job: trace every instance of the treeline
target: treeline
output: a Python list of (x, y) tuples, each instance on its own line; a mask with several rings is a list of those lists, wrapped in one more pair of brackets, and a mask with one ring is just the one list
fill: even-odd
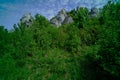
[(92, 17), (94, 18), (89, 17), (89, 12), (87, 8), (79, 8), (68, 13), (70, 15), (73, 17), (74, 21), (73, 23), (64, 25), (58, 28), (54, 26), (52, 26), (46, 18), (38, 14), (37, 13), (33, 22), (30, 27), (26, 27), (26, 25), (24, 24), (15, 25), (13, 26), (14, 30), (9, 31), (2, 26), (0, 26), (0, 80), (119, 80), (120, 78), (120, 16), (120, 4), (118, 3), (114, 3), (110, 2), (104, 6), (100, 12), (98, 17)]

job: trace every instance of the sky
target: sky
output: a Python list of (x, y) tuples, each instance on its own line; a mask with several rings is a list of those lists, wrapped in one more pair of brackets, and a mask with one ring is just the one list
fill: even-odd
[(107, 0), (0, 0), (0, 25), (3, 26), (8, 29), (12, 29), (13, 24), (17, 24), (22, 16), (27, 13), (31, 13), (33, 16), (37, 13), (38, 13), (44, 16), (48, 19), (49, 19), (56, 15), (58, 11), (59, 11), (64, 8), (65, 9), (68, 11), (69, 11), (77, 7), (77, 6), (88, 7), (88, 8), (95, 7), (101, 7), (105, 4)]

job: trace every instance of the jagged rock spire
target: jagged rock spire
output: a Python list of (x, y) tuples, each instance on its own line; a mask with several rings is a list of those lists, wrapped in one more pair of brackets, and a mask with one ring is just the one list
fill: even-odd
[(28, 13), (24, 14), (22, 18), (20, 20), (19, 24), (25, 24), (29, 27), (31, 24), (33, 20), (33, 18), (31, 14), (32, 13)]
[(91, 9), (90, 14), (89, 12), (90, 17), (97, 17), (98, 15), (98, 9), (94, 7), (92, 8)]
[(65, 9), (61, 9), (63, 10), (59, 11), (57, 15), (50, 20), (50, 23), (58, 27), (62, 25), (62, 24), (66, 24), (74, 22), (73, 21), (72, 17), (68, 16), (66, 10)]

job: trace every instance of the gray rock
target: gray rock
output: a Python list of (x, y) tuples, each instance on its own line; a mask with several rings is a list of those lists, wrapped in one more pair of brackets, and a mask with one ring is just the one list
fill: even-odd
[(50, 20), (50, 22), (53, 26), (54, 25), (58, 27), (61, 26), (61, 22), (56, 18), (54, 18)]
[(97, 17), (98, 15), (98, 9), (94, 7), (92, 8), (91, 9), (90, 14), (89, 12), (90, 17)]
[(33, 21), (33, 18), (30, 13), (28, 13), (24, 15), (23, 16), (20, 20), (19, 24), (24, 24), (24, 23), (29, 27)]
[(69, 24), (73, 22), (73, 20), (71, 16), (67, 16), (63, 22), (63, 24)]
[(50, 20), (50, 22), (53, 26), (54, 25), (58, 27), (62, 25), (63, 24), (68, 24), (72, 22), (73, 22), (73, 21), (72, 17), (68, 16), (66, 10), (65, 9), (61, 9), (63, 10), (59, 11), (57, 15)]
[(65, 10), (66, 9), (62, 9), (57, 15), (56, 18), (61, 22), (63, 22), (67, 16), (67, 14)]

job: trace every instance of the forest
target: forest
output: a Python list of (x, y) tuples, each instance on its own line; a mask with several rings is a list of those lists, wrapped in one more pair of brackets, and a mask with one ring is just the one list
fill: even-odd
[(0, 80), (120, 80), (120, 3), (116, 2), (108, 2), (100, 11), (98, 16), (93, 18), (89, 17), (89, 13), (87, 8), (83, 7), (76, 8), (67, 13), (72, 16), (74, 22), (69, 24), (64, 24), (62, 25), (58, 28), (50, 24), (50, 23), (44, 16), (37, 14), (36, 13), (35, 18), (32, 24), (28, 27), (24, 24), (14, 24), (12, 30), (8, 30), (3, 27), (5, 26), (0, 26)]

